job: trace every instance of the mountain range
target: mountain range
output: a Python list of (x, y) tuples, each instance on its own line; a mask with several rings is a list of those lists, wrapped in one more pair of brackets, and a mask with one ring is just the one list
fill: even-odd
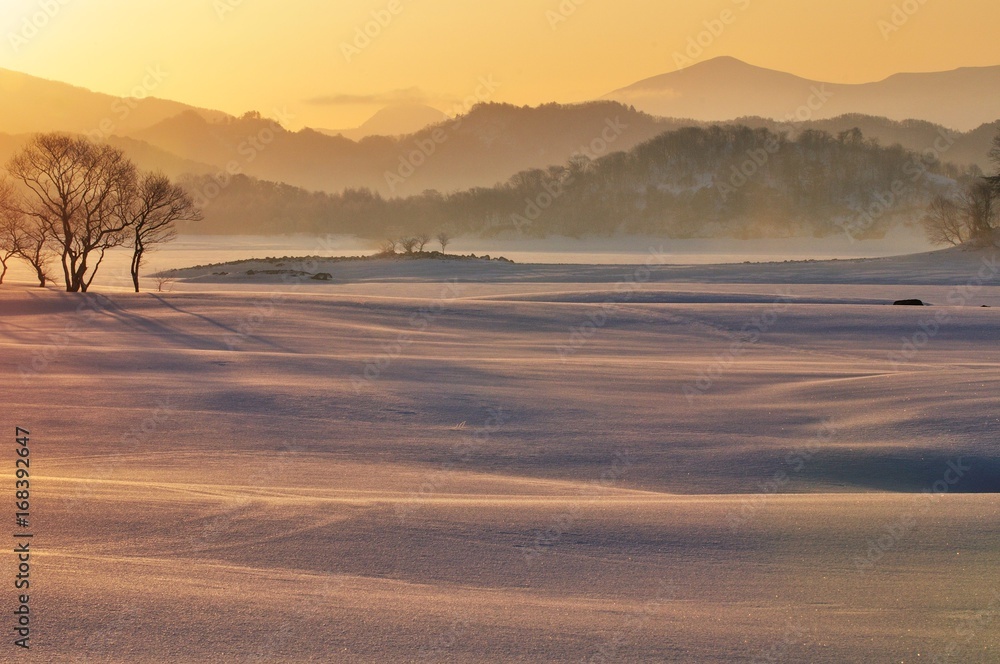
[[(871, 85), (845, 86), (817, 82), (748, 65), (732, 58), (719, 58), (623, 88), (599, 101), (570, 105), (548, 104), (533, 108), (496, 103), (481, 104), (455, 119), (429, 107), (416, 105), (388, 107), (356, 130), (290, 130), (253, 112), (240, 117), (148, 96), (120, 98), (0, 69), (0, 164), (35, 131), (63, 131), (86, 134), (120, 146), (143, 167), (160, 169), (172, 176), (213, 174), (227, 170), (312, 191), (339, 192), (349, 188), (369, 188), (385, 196), (409, 196), (431, 189), (445, 192), (492, 186), (519, 172), (563, 164), (580, 152), (594, 159), (609, 153), (626, 151), (668, 131), (722, 120), (794, 135), (811, 128), (835, 134), (858, 127), (866, 137), (918, 151), (926, 150), (945, 131), (952, 141), (944, 160), (987, 168), (986, 156), (1000, 116), (1000, 67), (963, 69), (935, 74), (902, 74)], [(785, 122), (783, 118), (801, 108), (809, 108), (805, 121)]]
[(811, 80), (786, 73), (753, 66), (731, 57), (718, 57), (683, 69), (643, 80), (608, 94), (603, 98), (633, 105), (638, 109), (657, 116), (687, 118), (710, 122), (731, 120), (740, 116), (758, 116), (772, 119), (797, 121), (832, 118), (847, 113), (871, 115), (896, 120), (919, 119), (935, 123), (957, 131), (967, 131), (1000, 118), (1000, 66), (962, 68), (945, 72), (896, 74), (881, 81), (861, 84), (841, 84)]

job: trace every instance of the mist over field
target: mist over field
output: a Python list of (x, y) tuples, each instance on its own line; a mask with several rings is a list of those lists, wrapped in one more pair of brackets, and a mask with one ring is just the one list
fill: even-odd
[(0, 484), (8, 527), (0, 563), (0, 662), (421, 662), (992, 663), (1000, 661), (1000, 466), (997, 401), (1000, 379), (1000, 72), (992, 33), (1000, 8), (992, 2), (676, 3), (511, 0), (503, 4), (214, 0), (202, 3), (12, 0), (0, 8), (0, 377), (3, 398)]

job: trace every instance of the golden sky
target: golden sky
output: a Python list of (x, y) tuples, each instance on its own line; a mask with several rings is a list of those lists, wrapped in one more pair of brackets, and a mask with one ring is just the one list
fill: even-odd
[[(643, 78), (676, 70), (676, 53), (684, 54), (691, 38), (704, 43), (693, 62), (727, 54), (757, 65), (833, 82), (874, 81), (900, 71), (933, 71), (1000, 64), (996, 29), (1000, 24), (1000, 1), (983, 0), (397, 0), (0, 0), (0, 66), (117, 95), (127, 95), (146, 78), (147, 67), (158, 67), (167, 75), (151, 94), (237, 114), (254, 108), (269, 116), (278, 108), (293, 116), (292, 127), (346, 128), (358, 125), (386, 102), (402, 100), (420, 101), (447, 111), (477, 91), (491, 100), (534, 105), (548, 101), (571, 102), (595, 98)], [(493, 80), (497, 89), (487, 93), (479, 79)], [(376, 36), (357, 40), (359, 29)]]

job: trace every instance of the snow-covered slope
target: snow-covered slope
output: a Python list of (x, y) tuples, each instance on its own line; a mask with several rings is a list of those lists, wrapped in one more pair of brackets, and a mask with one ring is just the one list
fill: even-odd
[[(1000, 355), (996, 333), (1000, 291), (991, 281), (971, 290), (956, 285), (984, 256), (953, 252), (892, 261), (715, 268), (659, 268), (658, 282), (632, 291), (618, 285), (642, 267), (544, 267), (492, 263), (480, 283), (412, 273), (352, 273), (295, 287), (258, 281), (178, 283), (176, 293), (70, 295), (18, 285), (0, 287), (0, 362), (5, 426), (31, 429), (37, 565), (37, 661), (91, 661), (354, 662), (415, 661), (910, 661), (954, 649), (955, 662), (991, 662), (1000, 646), (998, 631), (976, 620), (999, 607), (1000, 464), (996, 451)], [(935, 307), (886, 307), (895, 296), (928, 298)], [(925, 265), (924, 285), (907, 285), (904, 265)], [(759, 271), (753, 284), (732, 284), (741, 269)], [(967, 293), (966, 307), (948, 304), (952, 293)], [(13, 440), (5, 480), (13, 482)]]

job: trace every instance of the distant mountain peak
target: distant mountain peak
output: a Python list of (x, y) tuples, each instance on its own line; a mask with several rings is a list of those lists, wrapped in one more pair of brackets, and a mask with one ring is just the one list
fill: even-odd
[(449, 119), (445, 113), (437, 109), (427, 105), (415, 103), (399, 103), (384, 107), (357, 128), (342, 130), (318, 129), (319, 132), (329, 135), (340, 135), (355, 141), (371, 136), (396, 136), (412, 134), (430, 125), (443, 122)]
[(731, 56), (721, 56), (693, 64), (683, 69), (644, 79), (602, 97), (633, 105), (638, 109), (657, 116), (712, 121), (729, 121), (740, 117), (753, 116), (781, 120), (796, 116), (800, 120), (830, 118), (849, 113), (883, 116), (895, 120), (922, 119), (964, 132), (1000, 118), (1000, 67), (968, 67), (942, 72), (896, 74), (878, 82), (859, 84), (837, 84), (806, 79), (793, 74), (751, 65)]
[(691, 71), (719, 69), (732, 70), (742, 70), (747, 69), (762, 70), (766, 69), (752, 64), (732, 56), (724, 55), (696, 62), (678, 71), (692, 70)]

